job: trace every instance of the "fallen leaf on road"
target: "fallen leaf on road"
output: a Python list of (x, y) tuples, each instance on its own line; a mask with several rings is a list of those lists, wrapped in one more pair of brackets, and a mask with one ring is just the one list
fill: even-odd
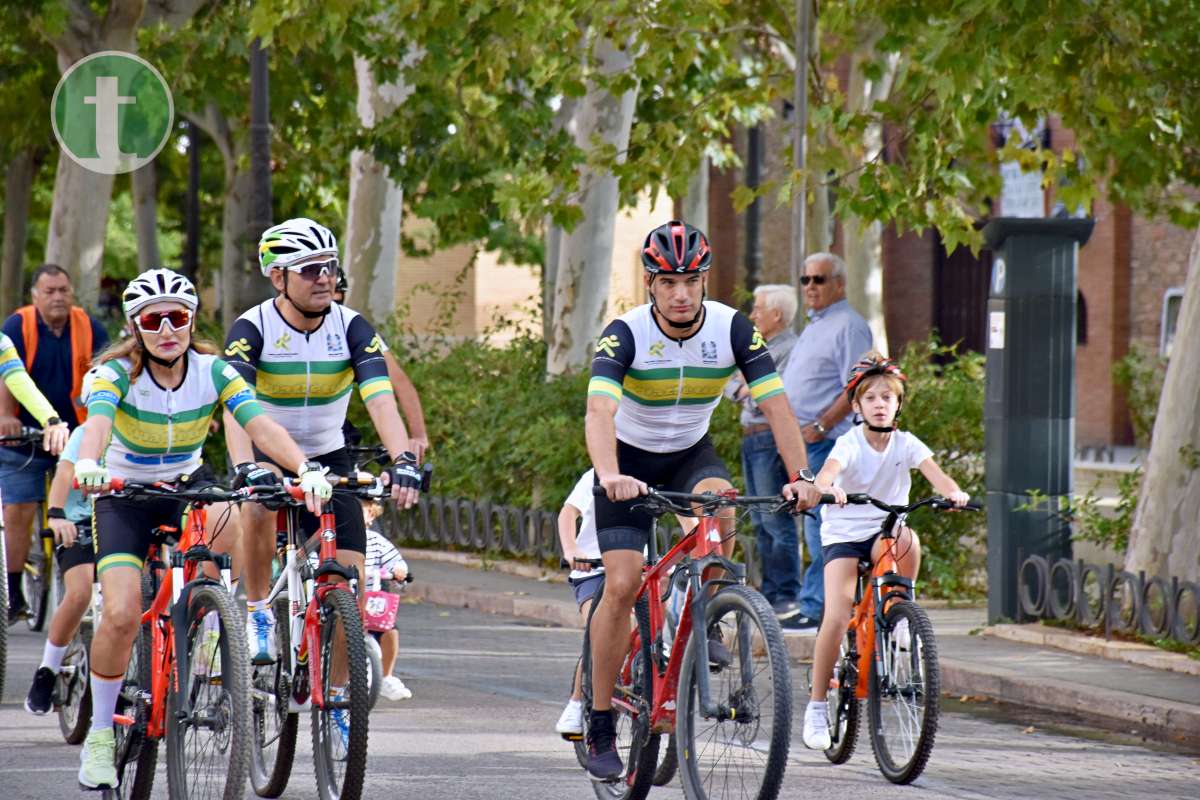
[(1034, 726), (1028, 726), (1022, 730), (1022, 733), (1027, 734), (1031, 734), (1037, 731)]

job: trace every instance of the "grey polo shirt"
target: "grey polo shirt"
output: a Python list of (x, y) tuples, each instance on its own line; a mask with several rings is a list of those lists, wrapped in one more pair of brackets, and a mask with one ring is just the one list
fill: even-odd
[[(740, 418), (741, 425), (745, 427), (756, 424), (763, 424), (767, 423), (767, 418), (749, 396), (737, 401), (735, 397), (737, 391), (746, 384), (739, 372), (732, 377), (725, 390), (725, 397), (740, 403), (742, 407)], [(798, 339), (797, 335), (788, 328), (781, 332), (767, 341), (767, 346), (778, 373), (782, 374), (794, 346)]]
[[(836, 400), (839, 393), (843, 391), (851, 369), (860, 358), (872, 348), (873, 338), (867, 322), (843, 299), (819, 311), (808, 311), (809, 321), (799, 336), (786, 367), (779, 370), (791, 406), (801, 426), (811, 424)], [(848, 415), (828, 432), (827, 438), (835, 438), (850, 429), (852, 415)]]

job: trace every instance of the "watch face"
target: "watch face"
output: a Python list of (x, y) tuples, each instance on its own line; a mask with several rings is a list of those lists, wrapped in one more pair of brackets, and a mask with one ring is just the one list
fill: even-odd
[(800, 470), (798, 474), (799, 479), (811, 483), (815, 481), (815, 478), (813, 474), (809, 469), (805, 468)]

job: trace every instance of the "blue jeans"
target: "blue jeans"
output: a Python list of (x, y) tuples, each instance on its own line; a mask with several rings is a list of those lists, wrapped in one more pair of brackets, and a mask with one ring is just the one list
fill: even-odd
[[(821, 619), (824, 602), (823, 570), (824, 564), (820, 532), (821, 522), (821, 513), (819, 508), (813, 512), (818, 518), (803, 517), (804, 525), (805, 544), (811, 560), (810, 564), (805, 573), (798, 599), (801, 614), (814, 620)], [(834, 439), (828, 438), (814, 444), (806, 444), (806, 449), (809, 469), (815, 474), (822, 468), (835, 443)]]
[[(795, 520), (787, 513), (769, 514), (756, 511), (752, 513), (757, 533), (757, 542), (763, 569), (762, 594), (771, 604), (795, 601), (800, 592), (800, 561)], [(742, 463), (747, 495), (772, 495), (778, 493), (787, 480), (787, 475), (771, 431), (763, 431), (744, 437), (742, 445)]]

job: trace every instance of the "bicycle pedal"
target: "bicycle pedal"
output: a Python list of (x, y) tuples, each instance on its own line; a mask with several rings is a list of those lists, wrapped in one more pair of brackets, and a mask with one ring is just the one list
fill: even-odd
[(583, 740), (583, 735), (580, 733), (561, 733), (560, 735), (563, 740), (571, 742), (579, 742)]

